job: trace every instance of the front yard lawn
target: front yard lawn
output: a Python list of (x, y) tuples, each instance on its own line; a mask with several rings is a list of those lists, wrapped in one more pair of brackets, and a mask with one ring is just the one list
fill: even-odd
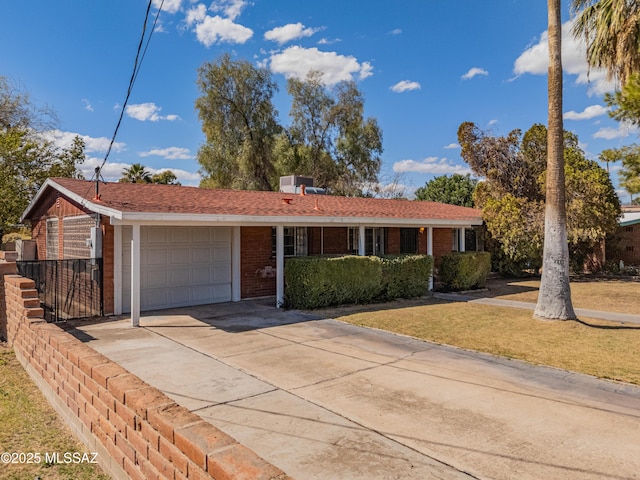
[[(574, 307), (595, 310), (608, 311), (622, 313), (640, 314), (640, 282), (620, 279), (603, 279), (577, 278), (571, 280), (572, 299)], [(484, 296), (488, 295), (495, 298), (536, 303), (538, 295), (540, 280), (516, 280), (492, 279), (487, 282), (488, 292), (481, 292), (475, 295)]]
[[(640, 384), (640, 324), (622, 324), (586, 318), (575, 321), (535, 321), (530, 310), (422, 298), (418, 300), (405, 300), (375, 305), (334, 308), (315, 312), (350, 323), (389, 331), (429, 341), (560, 368), (619, 381)], [(640, 282), (607, 281), (594, 283), (581, 282), (572, 286), (574, 307), (632, 313), (638, 313)], [(518, 292), (509, 291), (510, 286), (505, 283), (504, 290), (496, 295), (496, 286), (483, 294), (500, 298), (534, 302), (537, 298), (537, 287), (536, 283), (515, 281)]]

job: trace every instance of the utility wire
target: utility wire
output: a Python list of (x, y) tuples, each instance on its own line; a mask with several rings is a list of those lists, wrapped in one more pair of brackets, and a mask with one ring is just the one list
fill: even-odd
[[(126, 94), (115, 129), (108, 148), (102, 163), (96, 170), (90, 181), (100, 181), (100, 172), (106, 163), (114, 143), (122, 121), (129, 98), (141, 67), (142, 62), (145, 56), (152, 36), (155, 30), (164, 1), (162, 0), (157, 12), (143, 51), (142, 47), (144, 43), (149, 15), (152, 6), (153, 0), (149, 0), (142, 29), (140, 40), (137, 49), (133, 69)], [(89, 187), (88, 193), (91, 187)]]

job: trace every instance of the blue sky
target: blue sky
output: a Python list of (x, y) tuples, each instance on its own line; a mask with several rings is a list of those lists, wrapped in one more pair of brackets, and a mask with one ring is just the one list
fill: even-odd
[[(288, 124), (289, 101), (285, 80), (292, 76), (304, 77), (309, 69), (323, 70), (326, 83), (354, 79), (365, 96), (365, 115), (376, 117), (383, 131), (384, 150), (381, 183), (386, 183), (399, 173), (408, 194), (436, 175), (468, 172), (455, 140), (459, 124), (468, 120), (498, 136), (547, 121), (546, 46), (547, 2), (524, 0), (461, 1), (435, 0), (364, 1), (326, 0), (320, 2), (261, 0), (217, 0), (212, 3), (193, 0), (164, 0), (158, 30), (154, 33), (135, 85), (115, 145), (102, 175), (108, 180), (117, 180), (126, 166), (139, 161), (153, 172), (171, 168), (183, 184), (198, 184), (196, 153), (204, 140), (194, 103), (200, 93), (196, 84), (198, 66), (227, 52), (270, 69), (281, 88), (274, 101), (282, 124)], [(59, 128), (48, 135), (62, 146), (77, 134), (86, 140), (88, 160), (84, 168), (87, 179), (104, 157), (124, 100), (147, 5), (147, 0), (76, 1), (72, 0), (1, 2), (0, 13), (4, 25), (0, 31), (0, 74), (30, 93), (33, 103), (50, 105), (59, 114)], [(608, 118), (602, 95), (613, 88), (597, 70), (587, 74), (583, 45), (571, 37), (569, 2), (563, 2), (564, 41), (563, 56), (565, 129), (576, 132), (588, 157), (596, 160), (600, 151), (636, 142), (637, 132)], [(154, 14), (162, 0), (154, 0)]]

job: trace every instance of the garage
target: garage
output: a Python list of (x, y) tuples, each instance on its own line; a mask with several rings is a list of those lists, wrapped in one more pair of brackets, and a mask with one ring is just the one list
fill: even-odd
[[(204, 227), (142, 226), (140, 232), (140, 294), (141, 310), (150, 310), (231, 301), (232, 297), (231, 280), (231, 229), (227, 227)], [(122, 304), (124, 312), (129, 312), (131, 303), (131, 249), (132, 227), (122, 227)]]

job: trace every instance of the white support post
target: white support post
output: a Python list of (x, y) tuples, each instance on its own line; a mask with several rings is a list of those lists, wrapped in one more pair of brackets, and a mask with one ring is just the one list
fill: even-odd
[[(431, 256), (433, 260), (433, 246), (433, 227), (429, 226), (427, 229), (427, 254)], [(429, 278), (429, 291), (433, 291), (434, 282), (433, 271), (434, 266), (432, 264), (432, 270), (431, 274)]]
[(276, 228), (276, 308), (281, 308), (284, 304), (284, 226), (279, 224)]
[(234, 226), (232, 229), (232, 249), (231, 253), (232, 257), (231, 273), (232, 277), (231, 279), (232, 283), (232, 301), (237, 302), (241, 300), (241, 226)]
[(122, 225), (114, 225), (113, 229), (114, 239), (114, 254), (113, 252), (114, 270), (113, 274), (114, 276), (113, 292), (114, 298), (114, 315), (121, 315), (123, 310), (122, 299), (123, 278), (122, 275)]
[(358, 241), (358, 255), (361, 256), (365, 256), (366, 252), (365, 243), (365, 226), (360, 224), (359, 228)]
[(131, 327), (138, 327), (140, 319), (140, 287), (141, 283), (140, 278), (140, 256), (141, 252), (140, 245), (140, 225), (135, 223), (132, 227), (131, 256)]
[(465, 252), (466, 247), (465, 236), (465, 227), (463, 227), (458, 230), (459, 252)]

